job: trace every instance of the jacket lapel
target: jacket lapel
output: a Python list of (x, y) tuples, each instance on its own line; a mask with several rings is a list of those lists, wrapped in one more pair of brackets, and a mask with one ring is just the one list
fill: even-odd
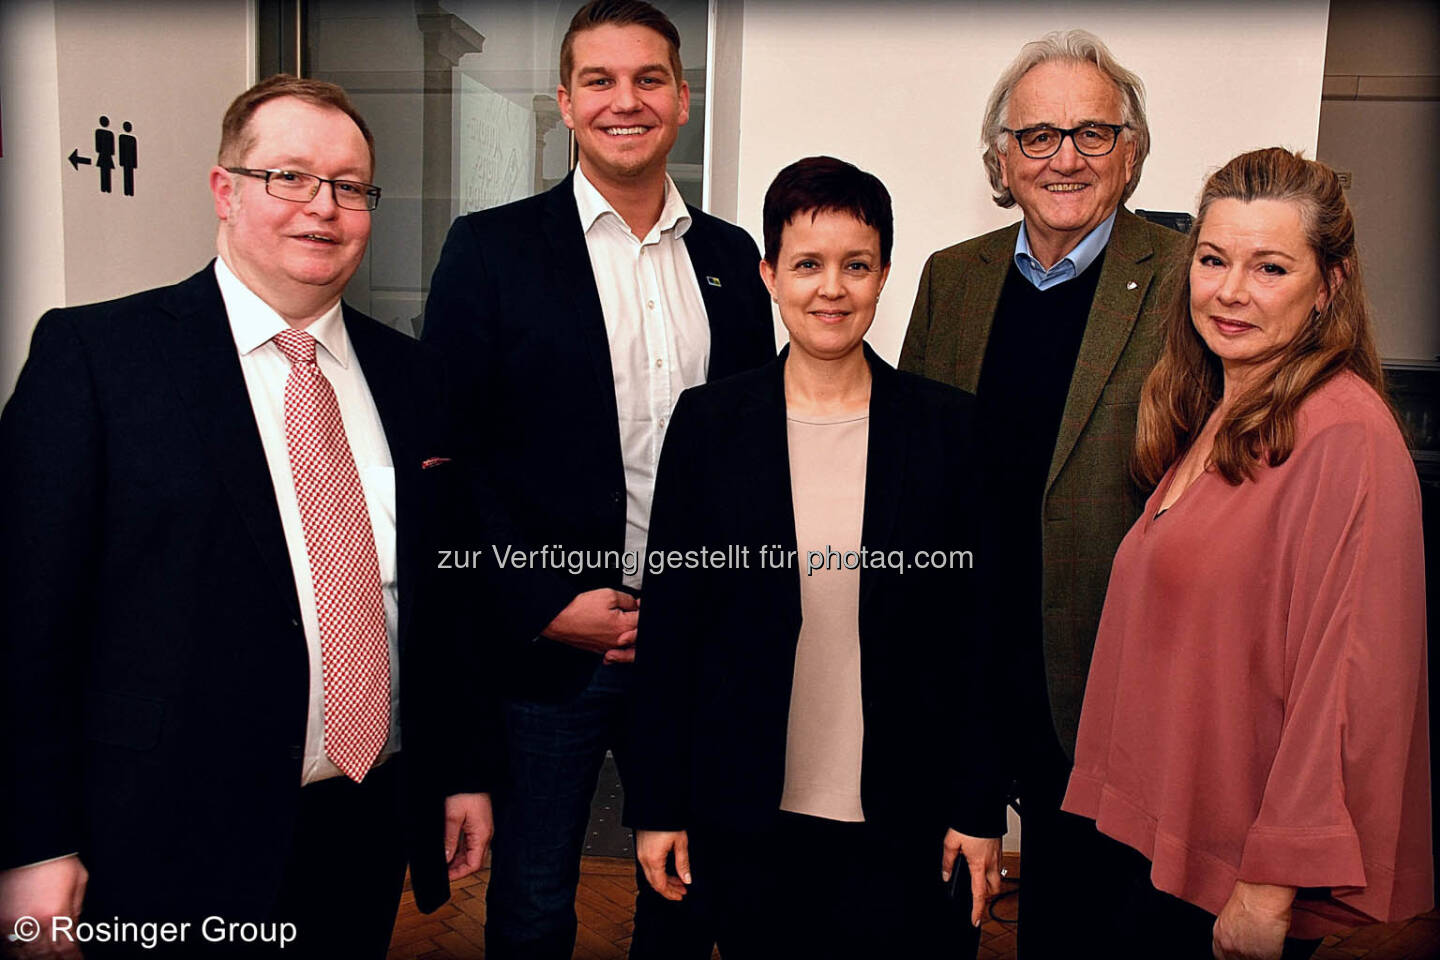
[[(789, 349), (787, 344), (766, 369), (768, 375), (753, 381), (753, 387), (736, 406), (737, 422), (742, 425), (744, 441), (737, 451), (736, 464), (746, 464), (741, 483), (745, 496), (735, 498), (753, 518), (748, 529), (766, 532), (767, 536), (778, 531), (780, 551), (798, 551), (789, 456), (787, 416), (784, 388), (784, 368)], [(801, 622), (800, 581), (797, 575), (787, 581), (793, 588), (787, 591), (783, 613), (798, 631)], [(804, 563), (797, 554), (795, 564)]]
[(1118, 213), (1107, 250), (1072, 378), (1046, 483), (1047, 493), (1072, 452), (1099, 399), (1101, 393), (1133, 330), (1146, 295), (1155, 278), (1154, 250), (1138, 217), (1121, 208)]
[(976, 251), (980, 263), (970, 272), (960, 303), (961, 315), (977, 318), (975, 336), (965, 339), (959, 346), (954, 384), (973, 394), (977, 389), (989, 336), (1005, 280), (1012, 260), (1019, 227), (1019, 222), (993, 236)]
[(184, 411), (214, 462), (222, 482), (233, 498), (257, 549), (263, 565), (294, 618), (299, 618), (299, 606), (273, 485), (224, 303), (214, 275), (214, 260), (204, 270), (172, 288), (164, 307), (173, 321), (173, 335), (160, 338), (157, 346), (184, 402)]
[(396, 590), (399, 602), (397, 634), (402, 651), (407, 636), (411, 610), (409, 601), (416, 594), (406, 583), (406, 572), (421, 569), (413, 565), (424, 560), (415, 555), (420, 546), (416, 541), (423, 504), (416, 486), (421, 455), (413, 446), (420, 439), (416, 434), (415, 392), (409, 382), (400, 354), (387, 346), (378, 321), (370, 321), (346, 304), (342, 304), (346, 331), (381, 421), (393, 468), (396, 502)]
[[(601, 409), (615, 410), (616, 405), (614, 377), (604, 316), (574, 195), (573, 172), (547, 194), (542, 228), (550, 250), (551, 275), (560, 297), (568, 301), (568, 314), (578, 333), (585, 350), (600, 393)], [(604, 418), (612, 425), (615, 450), (620, 450), (618, 419)]]
[[(905, 474), (909, 424), (903, 414), (899, 378), (895, 370), (877, 356), (867, 342), (863, 347), (871, 368), (872, 380), (861, 545), (877, 549), (891, 543), (899, 507), (904, 495), (903, 480)], [(863, 612), (877, 578), (876, 571), (866, 567), (861, 570), (860, 608)]]
[[(690, 207), (691, 225), (683, 238), (700, 289), (710, 331), (710, 353), (706, 380), (717, 380), (747, 368), (738, 355), (738, 345), (730, 334), (734, 324), (726, 322), (724, 318), (740, 315), (742, 310), (736, 299), (748, 278), (737, 275), (734, 260), (725, 258), (717, 248), (713, 233), (702, 214)], [(758, 269), (758, 262), (746, 265), (753, 270)]]

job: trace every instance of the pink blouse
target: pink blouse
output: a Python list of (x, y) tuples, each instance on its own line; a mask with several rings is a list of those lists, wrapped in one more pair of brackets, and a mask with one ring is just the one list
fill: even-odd
[(1237, 881), (1330, 889), (1329, 899), (1296, 899), (1291, 935), (1310, 939), (1349, 925), (1414, 916), (1433, 904), (1424, 580), (1419, 487), (1404, 441), (1382, 399), (1348, 371), (1320, 387), (1299, 409), (1295, 450), (1284, 465), (1258, 468), (1254, 479), (1233, 487), (1214, 471), (1203, 473), (1161, 517), (1155, 517), (1173, 475), (1173, 467), (1116, 553), (1091, 667), (1064, 810), (1094, 818), (1101, 831), (1149, 857), (1154, 886), (1218, 915)]

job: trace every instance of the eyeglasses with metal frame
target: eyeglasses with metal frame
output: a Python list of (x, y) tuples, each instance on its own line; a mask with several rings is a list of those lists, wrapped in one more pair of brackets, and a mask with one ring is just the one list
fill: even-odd
[(382, 189), (374, 184), (344, 179), (327, 179), (310, 173), (281, 169), (260, 169), (236, 167), (224, 167), (228, 172), (264, 180), (268, 195), (294, 202), (307, 203), (315, 198), (323, 184), (330, 184), (335, 204), (344, 209), (372, 211), (378, 208)]
[(1131, 129), (1129, 124), (1117, 124), (1093, 122), (1067, 129), (1048, 125), (1039, 125), (1018, 129), (1002, 128), (1014, 137), (1023, 155), (1032, 159), (1047, 159), (1058, 153), (1066, 137), (1070, 137), (1078, 153), (1087, 157), (1101, 157), (1110, 154), (1118, 143), (1120, 130)]

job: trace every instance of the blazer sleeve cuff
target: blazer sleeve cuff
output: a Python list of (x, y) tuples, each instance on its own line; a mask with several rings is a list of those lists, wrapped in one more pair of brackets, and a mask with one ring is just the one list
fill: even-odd
[(634, 830), (679, 831), (688, 829), (690, 818), (685, 811), (676, 806), (650, 807), (635, 803), (627, 799), (623, 807), (621, 821), (623, 825)]
[(527, 571), (525, 579), (520, 581), (520, 571), (515, 571), (514, 580), (502, 577), (501, 596), (496, 598), (502, 609), (507, 609), (508, 633), (514, 639), (527, 643), (534, 640), (574, 598), (580, 591), (576, 584), (565, 577), (544, 571)]
[(1007, 831), (1008, 823), (1005, 800), (1001, 799), (971, 799), (954, 801), (951, 805), (946, 825), (958, 832), (975, 837), (1002, 837)]

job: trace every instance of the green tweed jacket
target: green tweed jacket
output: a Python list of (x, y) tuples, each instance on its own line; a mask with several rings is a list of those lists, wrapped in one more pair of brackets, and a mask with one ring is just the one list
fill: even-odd
[[(1132, 481), (1129, 470), (1141, 384), (1159, 354), (1161, 313), (1173, 278), (1171, 267), (1184, 241), (1182, 234), (1147, 222), (1121, 207), (1115, 222), (1069, 390), (1045, 489), (1042, 512), (1044, 658), (1053, 720), (1061, 744), (1072, 757), (1085, 685), (1114, 552), (1143, 507), (1145, 495)], [(924, 268), (898, 368), (976, 392), (991, 326), (1020, 228), (1018, 223), (934, 253)]]

